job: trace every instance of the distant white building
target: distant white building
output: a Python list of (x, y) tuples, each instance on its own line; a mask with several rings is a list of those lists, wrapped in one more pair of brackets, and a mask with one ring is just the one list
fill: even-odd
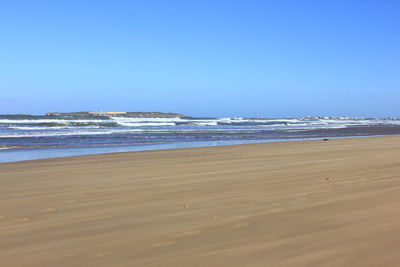
[(91, 116), (125, 116), (127, 112), (89, 112), (88, 114)]

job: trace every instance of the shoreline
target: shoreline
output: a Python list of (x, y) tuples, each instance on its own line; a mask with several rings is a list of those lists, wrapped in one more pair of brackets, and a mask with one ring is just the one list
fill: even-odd
[[(183, 142), (175, 143), (161, 143), (137, 145), (132, 146), (128, 145), (124, 146), (114, 146), (84, 147), (56, 147), (34, 148), (4, 149), (0, 150), (0, 165), (5, 163), (20, 162), (58, 158), (64, 158), (97, 155), (106, 155), (122, 153), (130, 153), (148, 151), (154, 151), (169, 150), (182, 149), (206, 147), (233, 146), (252, 144), (279, 143), (293, 142), (314, 141), (322, 140), (326, 139), (331, 140), (368, 138), (391, 137), (400, 136), (400, 135), (377, 135), (373, 136), (370, 135), (366, 136), (345, 136), (341, 137), (315, 138), (301, 138), (287, 139), (265, 140), (258, 140), (214, 141)], [(6, 154), (17, 155), (15, 160), (7, 160), (7, 155), (3, 155)], [(56, 150), (46, 155), (46, 151)], [(30, 152), (32, 155), (27, 156), (26, 152)], [(102, 150), (104, 152), (95, 152)], [(18, 156), (18, 154), (22, 154), (23, 156)], [(82, 148), (82, 152), (78, 150)], [(60, 153), (56, 153), (58, 149)], [(92, 153), (88, 151), (92, 149)], [(38, 157), (34, 155), (38, 153)]]
[(3, 265), (13, 267), (48, 266), (144, 266), (149, 267), (202, 266), (394, 266), (400, 261), (400, 255), (396, 249), (400, 244), (400, 238), (395, 234), (399, 226), (400, 216), (397, 211), (400, 203), (400, 136), (359, 138), (253, 144), (105, 154), (4, 163), (0, 166), (0, 259)]

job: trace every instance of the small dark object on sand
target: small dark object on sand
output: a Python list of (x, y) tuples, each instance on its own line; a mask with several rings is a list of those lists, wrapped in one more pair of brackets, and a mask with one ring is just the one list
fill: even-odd
[(330, 177), (326, 177), (326, 180), (329, 181), (332, 179)]
[(323, 141), (329, 141), (329, 139), (325, 138), (324, 137)]

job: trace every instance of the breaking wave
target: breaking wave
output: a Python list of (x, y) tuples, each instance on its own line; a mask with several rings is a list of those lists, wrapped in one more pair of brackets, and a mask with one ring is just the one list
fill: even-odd
[(295, 118), (278, 118), (274, 119), (260, 118), (227, 117), (221, 118), (132, 118), (120, 117), (98, 118), (51, 118), (41, 117), (36, 119), (31, 117), (26, 118), (5, 118), (0, 115), (0, 138), (18, 138), (41, 137), (70, 136), (88, 136), (111, 135), (131, 135), (141, 133), (149, 139), (152, 135), (156, 139), (162, 136), (189, 135), (197, 134), (202, 138), (207, 135), (209, 138), (214, 134), (222, 134), (231, 135), (264, 136), (268, 133), (287, 133), (302, 132), (329, 129), (344, 129), (350, 127), (379, 126), (400, 126), (400, 119), (375, 119), (353, 118), (321, 118), (317, 117)]

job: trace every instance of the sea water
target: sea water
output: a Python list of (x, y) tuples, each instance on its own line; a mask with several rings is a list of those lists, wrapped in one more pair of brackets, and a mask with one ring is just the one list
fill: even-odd
[(4, 162), (56, 157), (104, 153), (122, 152), (161, 149), (220, 145), (307, 139), (386, 135), (395, 135), (400, 134), (400, 119), (390, 118), (351, 118), (343, 117), (339, 118), (321, 117), (289, 118), (174, 118), (137, 118), (115, 117), (86, 117), (11, 115), (0, 115), (0, 162)]

